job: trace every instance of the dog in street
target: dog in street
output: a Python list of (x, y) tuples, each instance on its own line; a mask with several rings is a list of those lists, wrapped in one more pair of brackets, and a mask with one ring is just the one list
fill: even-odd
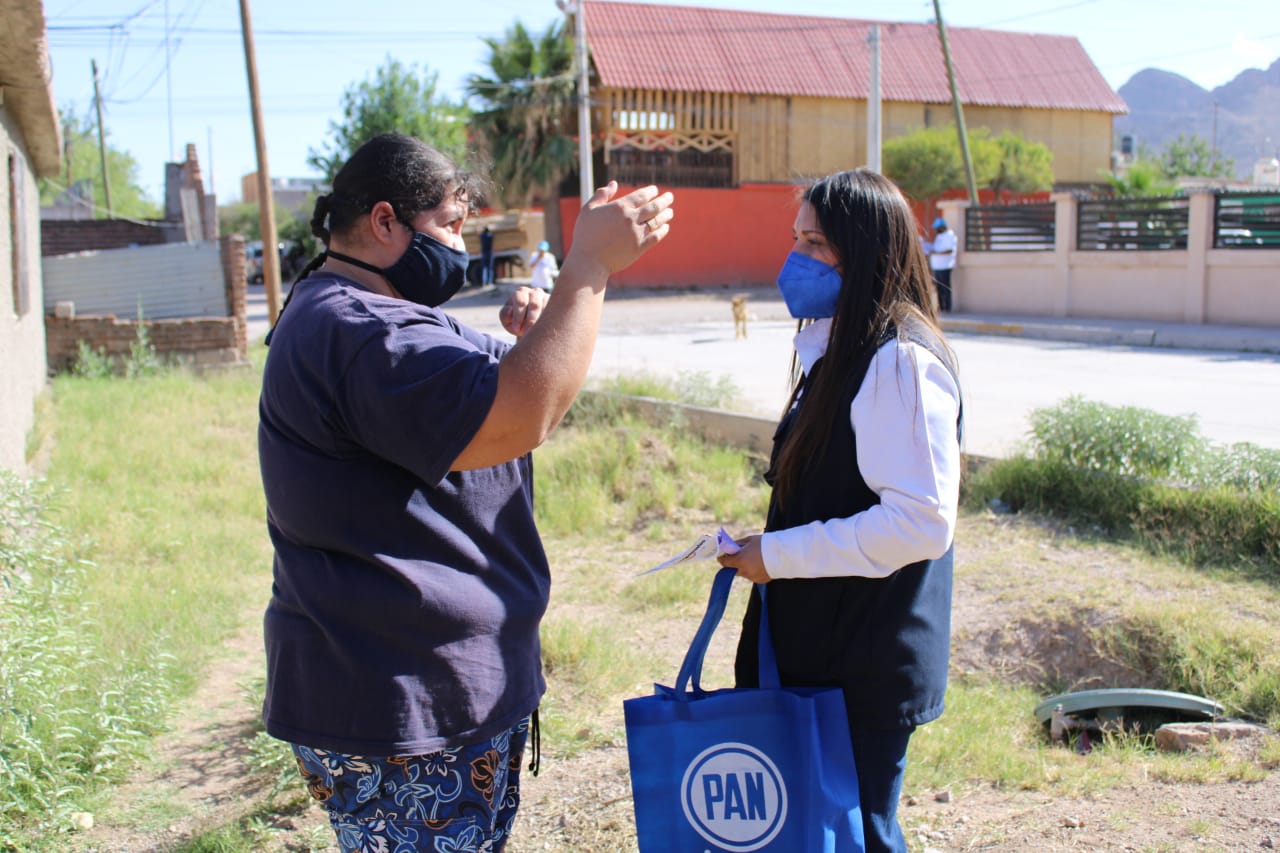
[(732, 310), (734, 322), (735, 335), (735, 339), (747, 339), (747, 325), (748, 317), (746, 305), (746, 294), (739, 294), (732, 297)]

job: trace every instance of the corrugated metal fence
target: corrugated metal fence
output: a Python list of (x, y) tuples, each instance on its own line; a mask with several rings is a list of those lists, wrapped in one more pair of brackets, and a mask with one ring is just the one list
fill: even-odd
[(73, 301), (78, 316), (114, 316), (120, 319), (136, 320), (140, 306), (145, 319), (160, 319), (229, 316), (226, 285), (218, 240), (189, 243), (174, 243), (46, 257), (43, 261), (45, 313), (53, 313), (56, 302)]

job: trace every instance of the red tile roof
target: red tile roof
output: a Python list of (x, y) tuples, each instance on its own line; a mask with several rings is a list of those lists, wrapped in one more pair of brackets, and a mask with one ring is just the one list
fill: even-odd
[[(601, 85), (606, 87), (856, 99), (868, 98), (870, 72), (868, 37), (872, 23), (881, 24), (881, 94), (884, 100), (947, 104), (951, 97), (935, 24), (901, 23), (592, 0), (584, 2), (587, 39)], [(1126, 102), (1108, 85), (1075, 37), (948, 27), (948, 40), (962, 103), (978, 106), (1036, 108), (1126, 113)]]

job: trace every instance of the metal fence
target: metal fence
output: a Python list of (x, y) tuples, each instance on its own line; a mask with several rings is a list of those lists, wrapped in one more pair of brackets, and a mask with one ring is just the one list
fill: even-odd
[(979, 206), (966, 209), (965, 232), (965, 248), (969, 251), (1053, 251), (1056, 239), (1055, 218), (1055, 203), (1049, 202), (999, 206)]
[(1280, 192), (1224, 192), (1216, 195), (1214, 211), (1214, 248), (1280, 248)]
[[(1087, 251), (1127, 250), (1174, 250), (1187, 248), (1189, 201), (1184, 195), (1138, 199), (1082, 199), (1077, 202), (1077, 249)], [(966, 209), (965, 248), (969, 251), (1052, 251), (1055, 246), (1055, 204), (1051, 203), (975, 206)], [(1280, 248), (1280, 191), (1221, 191), (1214, 194), (1213, 225), (1213, 249)]]
[(1077, 249), (1084, 251), (1139, 250), (1174, 250), (1187, 248), (1189, 202), (1185, 195), (1147, 198), (1094, 200), (1081, 200), (1078, 205), (1077, 234)]
[(58, 301), (74, 302), (76, 315), (114, 316), (120, 319), (137, 320), (140, 309), (147, 320), (229, 316), (227, 294), (219, 242), (215, 240), (195, 243), (172, 243), (47, 257), (42, 260), (45, 313), (52, 314)]

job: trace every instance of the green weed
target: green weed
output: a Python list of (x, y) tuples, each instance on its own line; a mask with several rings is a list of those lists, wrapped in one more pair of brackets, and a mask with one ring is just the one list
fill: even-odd
[(87, 577), (99, 568), (74, 557), (62, 529), (51, 522), (50, 492), (38, 485), (23, 482), (0, 470), (0, 693), (0, 849), (34, 849), (28, 839), (51, 839), (70, 830), (72, 812), (81, 811), (94, 789), (120, 778), (162, 723), (164, 706), (173, 693), (173, 658), (165, 652), (165, 636), (151, 636), (126, 655), (102, 647), (97, 631), (100, 609), (85, 594)]

